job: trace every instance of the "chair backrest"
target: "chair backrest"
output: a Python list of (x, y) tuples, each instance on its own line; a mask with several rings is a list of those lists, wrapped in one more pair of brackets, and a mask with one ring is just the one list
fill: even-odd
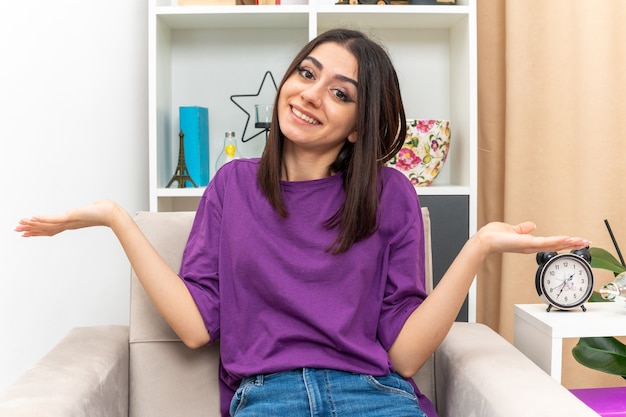
[[(129, 398), (129, 415), (134, 417), (199, 416), (220, 416), (219, 405), (218, 374), (219, 346), (213, 345), (197, 350), (188, 349), (179, 339), (160, 315), (146, 294), (133, 271), (131, 279)], [(155, 248), (176, 272), (180, 266), (183, 250), (189, 235), (195, 212), (166, 212), (156, 213), (142, 212), (137, 214), (135, 220)]]
[[(430, 214), (427, 207), (422, 207), (422, 211), (425, 245), (424, 261), (425, 267), (425, 286), (428, 293), (432, 292), (433, 286), (432, 243), (431, 245), (431, 227)], [(422, 366), (418, 372), (413, 378), (422, 393), (428, 397), (434, 405), (438, 403), (436, 402), (435, 381), (434, 356), (431, 356), (426, 363)]]
[[(131, 277), (130, 344), (130, 376), (129, 416), (134, 417), (150, 416), (155, 417), (185, 416), (190, 417), (220, 417), (218, 378), (219, 348), (217, 344), (197, 350), (191, 350), (184, 346), (159, 314), (146, 294), (133, 271)], [(135, 220), (155, 248), (175, 271), (179, 269), (183, 251), (194, 218), (195, 212), (139, 212)], [(415, 378), (422, 392), (434, 401), (434, 374), (433, 361), (428, 361)], [(423, 208), (426, 250), (425, 256), (427, 291), (432, 290), (432, 273), (430, 235), (430, 220), (427, 208)]]

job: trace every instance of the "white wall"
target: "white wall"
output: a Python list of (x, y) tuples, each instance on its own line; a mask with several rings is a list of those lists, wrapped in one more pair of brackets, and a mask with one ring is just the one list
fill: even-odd
[(148, 209), (147, 171), (147, 0), (30, 0), (2, 2), (0, 14), (0, 368), (0, 394), (74, 326), (101, 324), (126, 324), (128, 320), (129, 265), (111, 232), (103, 228), (68, 232), (53, 238), (21, 238), (13, 229), (19, 217), (55, 213), (102, 198), (115, 199), (131, 212)]

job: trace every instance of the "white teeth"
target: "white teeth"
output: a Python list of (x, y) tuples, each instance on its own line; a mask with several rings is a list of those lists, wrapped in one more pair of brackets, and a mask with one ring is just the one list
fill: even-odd
[(311, 124), (316, 125), (320, 122), (302, 113), (296, 109), (292, 107), (292, 112), (297, 116), (303, 120)]

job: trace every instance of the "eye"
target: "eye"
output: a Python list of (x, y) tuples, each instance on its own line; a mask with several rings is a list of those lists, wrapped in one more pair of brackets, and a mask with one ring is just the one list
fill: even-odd
[(334, 89), (333, 91), (335, 96), (339, 99), (343, 101), (348, 101), (349, 99), (348, 95), (340, 89)]
[(346, 102), (352, 102), (354, 101), (351, 95), (342, 89), (336, 88), (335, 88), (331, 90), (335, 97), (341, 101)]
[(297, 70), (301, 77), (308, 79), (313, 79), (314, 77), (314, 75), (312, 71), (307, 67), (298, 67)]

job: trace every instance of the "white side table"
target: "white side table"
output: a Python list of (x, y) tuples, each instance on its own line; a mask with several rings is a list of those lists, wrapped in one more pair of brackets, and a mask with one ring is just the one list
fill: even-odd
[(514, 320), (514, 345), (522, 352), (558, 382), (561, 383), (562, 363), (562, 342), (564, 338), (596, 337), (611, 336), (626, 336), (626, 309), (620, 304), (613, 302), (593, 302), (585, 304), (587, 311), (583, 312), (580, 308), (569, 311), (552, 310), (547, 313), (545, 304), (516, 304)]

